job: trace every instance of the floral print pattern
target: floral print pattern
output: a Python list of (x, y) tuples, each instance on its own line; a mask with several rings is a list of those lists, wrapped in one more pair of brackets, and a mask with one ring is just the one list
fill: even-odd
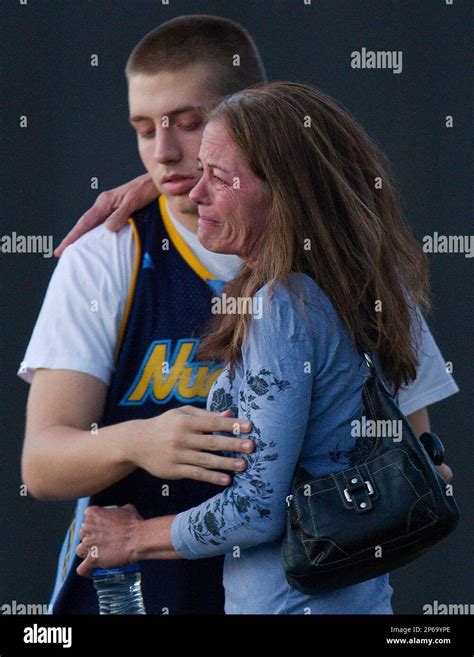
[[(225, 533), (231, 531), (245, 522), (251, 523), (251, 514), (258, 518), (269, 518), (271, 514), (265, 502), (272, 496), (273, 488), (265, 478), (264, 474), (268, 463), (277, 459), (279, 455), (275, 450), (276, 444), (273, 440), (266, 442), (262, 439), (260, 428), (254, 424), (252, 432), (249, 437), (256, 444), (253, 452), (244, 456), (247, 462), (247, 468), (234, 479), (233, 485), (189, 515), (188, 524), (189, 531), (196, 541), (218, 545), (225, 541)], [(269, 401), (276, 401), (278, 394), (290, 387), (289, 381), (279, 379), (266, 369), (261, 369), (257, 372), (246, 370), (242, 379), (238, 395), (236, 394), (235, 373), (230, 373), (226, 368), (216, 381), (210, 392), (209, 410), (220, 412), (231, 407), (237, 417), (237, 407), (235, 403), (238, 397), (240, 416), (252, 420), (252, 411), (260, 409), (259, 398), (265, 397)], [(236, 524), (228, 526), (229, 517), (225, 515), (226, 507), (233, 506), (237, 512), (234, 516)]]

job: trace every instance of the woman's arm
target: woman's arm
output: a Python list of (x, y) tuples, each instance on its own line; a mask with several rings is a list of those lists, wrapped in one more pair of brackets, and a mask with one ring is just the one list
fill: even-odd
[(242, 378), (238, 402), (239, 418), (249, 419), (254, 427), (250, 436), (255, 444), (255, 452), (244, 457), (247, 462), (247, 470), (235, 474), (231, 486), (200, 505), (179, 514), (172, 521), (170, 535), (173, 548), (186, 558), (203, 558), (226, 553), (238, 546), (242, 549), (277, 539), (284, 530), (287, 506), (285, 499), (289, 493), (294, 471), (304, 440), (311, 403), (314, 365), (313, 340), (311, 333), (285, 293), (276, 292), (269, 309), (260, 319), (253, 318), (248, 335), (242, 350)]

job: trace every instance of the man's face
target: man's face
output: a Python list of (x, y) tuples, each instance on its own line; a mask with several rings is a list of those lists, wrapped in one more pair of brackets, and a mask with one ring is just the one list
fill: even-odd
[(151, 176), (160, 193), (165, 195), (173, 212), (177, 214), (197, 214), (196, 204), (188, 197), (189, 192), (199, 179), (200, 173), (197, 168), (197, 157), (204, 126), (203, 110), (218, 103), (219, 98), (210, 91), (212, 78), (210, 67), (199, 62), (177, 71), (164, 71), (153, 75), (135, 74), (129, 78), (129, 96), (130, 122), (137, 132), (138, 146), (141, 159), (146, 169)]
[(268, 188), (264, 181), (257, 177), (250, 168), (244, 155), (233, 141), (224, 123), (218, 119), (208, 123), (204, 131), (199, 154), (199, 160), (203, 175), (191, 192), (190, 197), (198, 206), (199, 215), (198, 226), (198, 238), (203, 246), (212, 252), (238, 255), (252, 264), (258, 255), (258, 250), (263, 231), (269, 216), (270, 205)]

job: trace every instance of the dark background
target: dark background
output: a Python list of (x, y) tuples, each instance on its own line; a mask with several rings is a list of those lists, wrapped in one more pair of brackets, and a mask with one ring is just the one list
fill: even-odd
[[(1, 234), (53, 234), (55, 245), (99, 193), (90, 189), (90, 178), (98, 175), (101, 192), (144, 172), (136, 151), (134, 135), (127, 122), (127, 101), (123, 67), (132, 48), (144, 34), (166, 20), (182, 14), (205, 13), (231, 17), (249, 29), (261, 51), (270, 79), (286, 79), (312, 83), (344, 103), (387, 153), (402, 191), (407, 218), (419, 242), (426, 233), (468, 235), (468, 190), (472, 179), (469, 168), (468, 0), (455, 0), (451, 7), (442, 0), (315, 0), (307, 7), (302, 0), (171, 0), (167, 7), (158, 0), (29, 0), (25, 7), (17, 0), (3, 0), (0, 4), (2, 55), (2, 165)], [(0, 461), (0, 603), (45, 603), (49, 601), (60, 547), (74, 503), (42, 502), (20, 496), (20, 460), (28, 386), (15, 376), (31, 333), (55, 262), (36, 254), (1, 255), (1, 405), (2, 455)], [(424, 603), (472, 603), (472, 515), (469, 496), (472, 478), (472, 368), (472, 261), (461, 254), (430, 254), (433, 310), (428, 322), (446, 361), (454, 362), (454, 377), (462, 392), (429, 408), (433, 427), (447, 445), (447, 461), (455, 472), (455, 493), (463, 515), (458, 530), (424, 557), (392, 574), (395, 613), (421, 613)], [(349, 53), (364, 47), (370, 50), (403, 50), (403, 72), (397, 76), (390, 70), (352, 70)], [(19, 128), (19, 115), (28, 115), (28, 129)], [(445, 128), (445, 115), (454, 116), (454, 128)], [(90, 67), (90, 56), (99, 54), (99, 67)]]

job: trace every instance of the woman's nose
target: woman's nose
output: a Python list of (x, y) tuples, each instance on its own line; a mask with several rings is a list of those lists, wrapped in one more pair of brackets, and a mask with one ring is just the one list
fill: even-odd
[(195, 186), (193, 187), (189, 193), (189, 197), (194, 203), (199, 204), (205, 204), (208, 199), (206, 184), (204, 177), (204, 174), (202, 176)]

